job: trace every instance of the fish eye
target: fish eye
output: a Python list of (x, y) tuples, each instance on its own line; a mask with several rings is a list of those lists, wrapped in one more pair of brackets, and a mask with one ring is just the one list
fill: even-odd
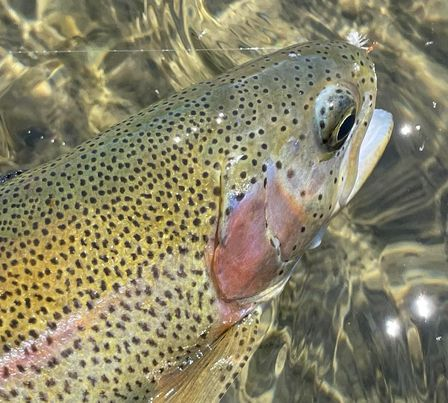
[(344, 118), (344, 119), (337, 129), (336, 140), (339, 143), (343, 143), (350, 133), (355, 123), (356, 117), (356, 113), (353, 109), (350, 114)]
[(323, 90), (316, 99), (315, 114), (318, 130), (322, 144), (329, 151), (335, 151), (341, 148), (351, 133), (356, 121), (356, 104), (355, 99), (351, 92), (347, 89), (335, 87), (330, 87)]

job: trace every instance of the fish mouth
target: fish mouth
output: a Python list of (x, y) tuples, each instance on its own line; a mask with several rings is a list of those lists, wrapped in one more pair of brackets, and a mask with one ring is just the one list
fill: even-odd
[(340, 209), (347, 205), (353, 198), (364, 184), (376, 166), (384, 152), (387, 145), (391, 137), (393, 128), (393, 118), (391, 113), (380, 109), (374, 109), (371, 120), (361, 144), (360, 147), (355, 167), (350, 167), (351, 162), (347, 154), (342, 163), (342, 171), (347, 172), (352, 169), (356, 169), (356, 177), (351, 186), (342, 188), (341, 194), (339, 196), (337, 205), (335, 209), (335, 213)]

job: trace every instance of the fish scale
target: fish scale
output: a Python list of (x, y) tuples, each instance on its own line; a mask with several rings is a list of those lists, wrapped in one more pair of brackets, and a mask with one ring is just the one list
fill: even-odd
[(344, 155), (352, 149), (346, 144), (330, 152), (320, 140), (315, 115), (319, 95), (326, 88), (338, 88), (342, 83), (360, 94), (356, 127), (349, 144), (356, 144), (356, 136), (362, 139), (374, 107), (376, 80), (373, 66), (364, 50), (343, 42), (300, 44), (248, 63), (212, 80), (198, 84), (157, 103), (122, 122), (53, 161), (6, 180), (0, 187), (0, 397), (5, 400), (26, 399), (49, 401), (148, 400), (166, 373), (208, 347), (228, 328), (253, 309), (256, 304), (270, 298), (281, 288), (303, 251), (336, 210), (340, 189), (347, 177), (341, 168)]

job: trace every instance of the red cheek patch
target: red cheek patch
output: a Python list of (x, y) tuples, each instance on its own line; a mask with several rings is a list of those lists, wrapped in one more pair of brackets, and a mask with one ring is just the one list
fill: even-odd
[(303, 239), (306, 238), (306, 230), (304, 212), (302, 205), (298, 203), (297, 197), (288, 191), (288, 187), (282, 184), (280, 172), (271, 167), (268, 172), (266, 207), (266, 218), (270, 232), (280, 241), (280, 247), (282, 260), (289, 260), (294, 251), (303, 248)]
[[(264, 291), (271, 286), (281, 270), (283, 262), (291, 258), (295, 250), (303, 247), (305, 236), (302, 232), (304, 213), (302, 207), (282, 182), (280, 173), (273, 167), (269, 167), (266, 188), (259, 184), (255, 184), (252, 188), (230, 213), (224, 231), (215, 242), (214, 251), (210, 259), (211, 273), (220, 295), (223, 300), (229, 302), (254, 296)], [(280, 244), (280, 250), (276, 249), (277, 240)]]
[(266, 235), (265, 204), (265, 189), (260, 185), (256, 185), (232, 211), (229, 217), (225, 236), (219, 242), (215, 250), (212, 266), (212, 275), (223, 299), (228, 301), (250, 297), (262, 291), (269, 285), (279, 266), (279, 261), (275, 251)]

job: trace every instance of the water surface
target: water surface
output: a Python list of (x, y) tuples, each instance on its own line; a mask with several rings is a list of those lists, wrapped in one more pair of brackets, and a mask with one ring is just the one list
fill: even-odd
[(396, 125), (392, 141), (381, 163), (351, 206), (333, 221), (321, 248), (308, 253), (282, 295), (270, 308), (270, 329), (263, 344), (223, 400), (245, 402), (448, 401), (448, 236), (447, 225), (448, 199), (448, 65), (448, 2), (441, 0), (417, 1), (371, 1), (341, 0), (336, 7), (331, 1), (256, 0), (136, 1), (0, 0), (0, 172), (29, 168), (67, 151), (98, 132), (168, 94), (216, 74), (253, 57), (293, 43), (309, 40), (342, 38), (355, 29), (380, 44), (373, 54), (377, 67), (379, 87), (378, 106), (394, 113)]

